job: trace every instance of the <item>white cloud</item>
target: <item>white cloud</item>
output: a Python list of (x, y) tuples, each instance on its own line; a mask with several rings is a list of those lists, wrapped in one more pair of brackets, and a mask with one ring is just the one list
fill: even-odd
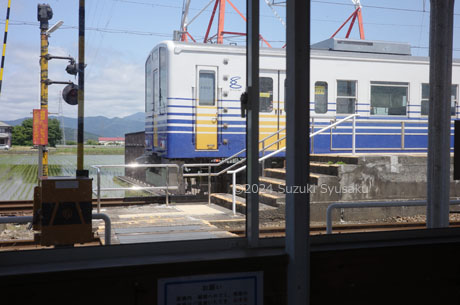
[[(100, 60), (87, 67), (85, 79), (85, 116), (91, 116), (122, 117), (144, 110), (144, 70), (143, 63), (132, 63), (125, 59), (122, 53), (101, 49), (98, 56)], [(0, 103), (0, 120), (11, 120), (31, 115), (32, 109), (39, 108), (39, 90), (40, 70), (38, 49), (27, 45), (15, 45), (10, 47), (8, 56), (6, 60)], [(57, 81), (72, 81), (77, 84), (77, 79), (65, 72), (65, 68), (68, 62), (64, 60), (50, 60), (49, 65), (49, 79)], [(50, 85), (49, 90), (49, 111), (55, 114), (58, 110), (59, 94), (65, 85)], [(77, 106), (71, 106), (63, 102), (64, 116), (77, 117)], [(50, 47), (50, 54), (61, 56), (69, 56), (70, 52), (66, 48)], [(76, 59), (78, 54), (72, 54)]]

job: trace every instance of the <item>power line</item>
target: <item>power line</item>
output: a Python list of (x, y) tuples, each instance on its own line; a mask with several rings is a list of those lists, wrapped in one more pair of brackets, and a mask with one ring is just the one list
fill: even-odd
[[(424, 13), (429, 13), (429, 10), (423, 9), (424, 10), (416, 9), (405, 8), (391, 7), (381, 6), (365, 5), (364, 8), (380, 9), (384, 10), (401, 11), (409, 12)], [(316, 0), (311, 0), (312, 3), (326, 4), (333, 5), (346, 6), (350, 6), (354, 7), (354, 4), (348, 3), (342, 3), (330, 1)], [(274, 2), (273, 5), (285, 5), (286, 3), (285, 1), (282, 1), (278, 2)], [(460, 16), (460, 14), (458, 14), (454, 13), (455, 16)], [(114, 1), (116, 0), (111, 0)]]
[[(173, 5), (155, 3), (138, 1), (132, 0), (110, 0), (112, 1), (119, 2), (127, 4), (141, 5), (153, 7), (160, 7), (167, 8), (178, 9), (182, 10), (182, 7)], [(277, 19), (277, 17), (270, 15), (260, 14), (261, 17), (271, 18), (273, 19)], [(194, 8), (190, 7), (189, 10), (201, 11), (203, 9), (201, 8)], [(232, 11), (226, 11), (226, 14), (233, 14), (237, 15), (237, 13)], [(211, 12), (210, 8), (205, 10), (207, 12)]]
[[(85, 27), (85, 30), (90, 31), (95, 31), (107, 33), (120, 34), (128, 34), (146, 36), (169, 37), (173, 34), (167, 33), (149, 32), (143, 31), (120, 29), (99, 28), (95, 27)], [(14, 21), (9, 23), (9, 25), (21, 26), (25, 25), (26, 26), (33, 26), (38, 27), (40, 23), (36, 22), (18, 21)], [(59, 30), (70, 29), (77, 29), (78, 31), (78, 26), (63, 25)], [(6, 22), (0, 21), (0, 24), (4, 24)]]
[[(116, 29), (93, 27), (86, 27), (85, 29), (89, 31), (94, 31), (107, 33), (118, 34), (127, 34), (145, 36), (169, 37), (173, 34), (168, 33), (152, 32), (134, 30), (122, 29)], [(10, 21), (9, 24), (11, 26), (38, 26), (39, 24), (38, 22), (34, 22), (22, 21), (17, 20), (15, 21)], [(370, 22), (366, 23), (370, 25), (391, 26), (421, 27), (419, 26), (421, 25), (409, 24), (382, 23), (375, 23)], [(342, 20), (318, 19), (313, 18), (313, 21), (321, 22), (342, 23)], [(78, 29), (78, 26), (63, 25), (60, 29)], [(5, 24), (5, 21), (0, 21), (0, 24)], [(454, 28), (460, 28), (460, 26), (458, 26)]]

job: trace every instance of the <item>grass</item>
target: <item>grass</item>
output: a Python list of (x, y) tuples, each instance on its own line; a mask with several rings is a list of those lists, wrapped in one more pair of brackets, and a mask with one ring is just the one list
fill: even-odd
[[(23, 153), (4, 154), (0, 153), (0, 201), (7, 200), (28, 200), (33, 199), (33, 190), (37, 183), (38, 161), (36, 148), (34, 152), (29, 154)], [(49, 176), (74, 176), (76, 167), (76, 159), (75, 155), (65, 154), (56, 154), (50, 156), (48, 168), (49, 170)], [(97, 172), (90, 166), (96, 164), (123, 164), (123, 155), (117, 154), (108, 155), (97, 154), (85, 156), (85, 168), (90, 170), (90, 175), (93, 179), (93, 186), (95, 186), (96, 180), (95, 176)], [(113, 187), (119, 185), (112, 181), (113, 176), (118, 176), (123, 175), (124, 170), (120, 168), (108, 168), (102, 170), (101, 179), (101, 187)], [(104, 192), (102, 197), (119, 197), (124, 196), (124, 192)], [(109, 152), (114, 150), (105, 150)]]
[(333, 161), (329, 161), (326, 163), (330, 165), (335, 164), (340, 165), (347, 164), (345, 162), (341, 161), (336, 162), (334, 163)]
[[(124, 155), (124, 146), (109, 146), (89, 145), (85, 145), (84, 150), (84, 155)], [(38, 154), (38, 150), (30, 146), (13, 146), (10, 150), (6, 151), (0, 151), (0, 154)], [(53, 147), (49, 147), (49, 155), (73, 155), (77, 154), (77, 146), (67, 146), (65, 147), (59, 147), (55, 148)]]

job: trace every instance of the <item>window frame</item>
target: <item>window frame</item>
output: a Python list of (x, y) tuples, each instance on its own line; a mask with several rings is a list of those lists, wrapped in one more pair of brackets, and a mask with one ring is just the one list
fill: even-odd
[[(273, 77), (269, 76), (259, 76), (259, 113), (269, 113), (273, 112), (273, 102), (274, 96), (273, 98), (274, 86), (274, 82), (275, 84)], [(268, 93), (270, 94), (269, 99), (270, 97), (270, 108), (266, 108), (269, 110), (267, 111), (266, 109), (262, 110), (261, 107), (262, 107), (262, 103), (261, 98), (267, 98), (265, 97), (261, 97), (261, 94), (267, 92), (262, 92), (262, 82), (261, 84), (262, 79), (267, 79), (271, 80), (271, 89)]]
[[(318, 115), (323, 115), (327, 114), (329, 110), (328, 107), (329, 88), (329, 85), (327, 81), (315, 81), (313, 86), (314, 106), (313, 112)], [(318, 83), (321, 83), (326, 84), (326, 88), (325, 92), (326, 98), (325, 96), (326, 101), (325, 105), (326, 111), (324, 112), (317, 112), (317, 100), (316, 96), (317, 96), (316, 92), (316, 88)]]
[[(358, 80), (342, 79), (337, 79), (336, 82), (336, 114), (345, 115), (356, 114), (357, 112), (358, 91)], [(337, 112), (338, 108), (337, 106), (338, 104), (338, 99), (340, 98), (350, 98), (348, 99), (354, 98), (354, 112), (348, 113), (341, 113)], [(341, 82), (339, 81), (346, 82), (354, 82), (355, 94), (354, 96), (339, 96), (338, 91), (338, 82)]]
[[(409, 117), (409, 111), (408, 111), (410, 103), (410, 82), (395, 82), (389, 81), (375, 80), (371, 80), (369, 84), (369, 116), (376, 117), (402, 117), (406, 118)], [(386, 114), (372, 114), (372, 87), (374, 86), (387, 87), (399, 87), (406, 88), (407, 92), (406, 107), (406, 114), (398, 114), (394, 115)]]
[[(198, 102), (198, 106), (211, 107), (215, 107), (217, 102), (216, 87), (217, 76), (215, 71), (213, 70), (206, 70), (202, 69), (204, 70), (199, 70), (198, 75), (199, 75), (198, 84), (199, 91)], [(202, 101), (201, 96), (202, 92), (201, 87), (201, 77), (202, 73), (205, 74), (212, 74), (213, 76), (212, 96), (212, 104), (202, 104), (201, 101)]]
[[(451, 95), (450, 93), (451, 99), (451, 117), (453, 118), (457, 118), (458, 98), (458, 92), (459, 84), (451, 84), (451, 86), (456, 88), (453, 92), (455, 92), (455, 99), (452, 101), (452, 94)], [(427, 85), (429, 90), (430, 90), (429, 83), (421, 83), (420, 90), (421, 88), (420, 103), (420, 116), (424, 117), (428, 117), (429, 110), (427, 114), (423, 114), (422, 111), (422, 102), (425, 100), (428, 102), (428, 109), (429, 107), (430, 95), (428, 92), (428, 98), (423, 100), (423, 85)], [(453, 106), (454, 112), (455, 113), (452, 113), (452, 108)], [(451, 89), (451, 93), (452, 93), (452, 88)], [(452, 106), (453, 101), (454, 105)]]

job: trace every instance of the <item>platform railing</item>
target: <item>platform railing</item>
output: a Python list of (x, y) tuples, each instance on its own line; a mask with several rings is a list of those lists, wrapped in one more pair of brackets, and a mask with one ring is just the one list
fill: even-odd
[[(224, 159), (219, 162), (213, 163), (207, 163), (185, 164), (182, 165), (182, 177), (208, 177), (208, 205), (211, 201), (211, 181), (212, 177), (216, 177), (226, 173), (233, 168), (245, 162), (246, 158), (241, 159), (218, 172), (213, 173), (212, 168), (218, 167), (223, 165), (233, 159), (238, 158), (246, 152), (246, 148)], [(261, 153), (264, 154), (267, 149), (275, 144), (274, 142), (269, 145), (265, 145), (265, 142), (269, 139), (275, 136), (279, 136), (281, 132), (285, 131), (285, 128), (282, 128), (263, 138), (259, 142), (262, 146)], [(185, 173), (186, 169), (191, 168), (207, 168), (207, 173)], [(285, 139), (285, 137), (277, 140), (276, 143), (277, 143)]]
[[(352, 135), (354, 131), (357, 136), (400, 136), (400, 145), (393, 147), (363, 147), (365, 146), (355, 147), (355, 150), (367, 151), (371, 150), (376, 151), (390, 151), (394, 150), (411, 151), (426, 151), (427, 147), (406, 147), (406, 136), (427, 136), (429, 132), (417, 132), (409, 133), (408, 129), (420, 128), (414, 125), (428, 124), (428, 120), (405, 120), (365, 119), (361, 120), (357, 119), (356, 124), (362, 123), (361, 125), (352, 127), (352, 132), (346, 132), (334, 133), (332, 128), (330, 131), (330, 151), (348, 151), (353, 150), (353, 148), (345, 147), (333, 147), (333, 140), (334, 136)], [(362, 129), (371, 129), (377, 127), (366, 125), (367, 124), (393, 124), (396, 126), (392, 126), (385, 132), (369, 132)], [(316, 122), (314, 117), (312, 120), (312, 128), (313, 130)], [(314, 140), (311, 143), (311, 151), (314, 152)], [(453, 124), (451, 124), (451, 136), (453, 136)]]
[[(416, 200), (414, 201), (386, 201), (364, 202), (339, 202), (330, 204), (327, 209), (326, 214), (326, 233), (331, 235), (332, 231), (332, 210), (340, 208), (340, 209), (349, 208), (364, 208), (387, 207), (395, 207), (418, 206), (426, 206), (427, 202), (426, 200)], [(449, 204), (452, 205), (456, 205), (460, 204), (460, 200), (451, 200)]]
[[(97, 188), (93, 189), (93, 193), (97, 196), (97, 212), (100, 213), (101, 197), (101, 191), (117, 191), (128, 190), (132, 191), (147, 190), (164, 190), (166, 199), (165, 198), (166, 204), (169, 204), (169, 190), (178, 190), (178, 184), (174, 186), (169, 185), (169, 173), (170, 168), (177, 168), (177, 177), (179, 177), (179, 173), (180, 169), (179, 165), (175, 164), (126, 164), (124, 165), (94, 165), (90, 167), (97, 169)], [(149, 186), (143, 187), (139, 186), (125, 187), (105, 188), (101, 188), (101, 170), (104, 168), (166, 168), (166, 179), (165, 186)]]
[[(353, 114), (346, 117), (336, 122), (317, 131), (310, 134), (310, 139), (313, 139), (315, 136), (333, 128), (347, 121), (352, 120), (352, 125), (353, 129), (352, 136), (352, 148), (353, 156), (355, 153), (355, 147), (356, 143), (355, 138), (356, 135), (355, 131), (356, 123), (356, 118), (360, 114)], [(227, 171), (228, 174), (232, 174), (232, 208), (233, 214), (236, 214), (236, 174), (246, 169), (246, 165), (232, 171)], [(286, 146), (283, 147), (264, 156), (258, 159), (259, 163), (264, 161), (269, 158), (273, 157), (286, 150)]]

